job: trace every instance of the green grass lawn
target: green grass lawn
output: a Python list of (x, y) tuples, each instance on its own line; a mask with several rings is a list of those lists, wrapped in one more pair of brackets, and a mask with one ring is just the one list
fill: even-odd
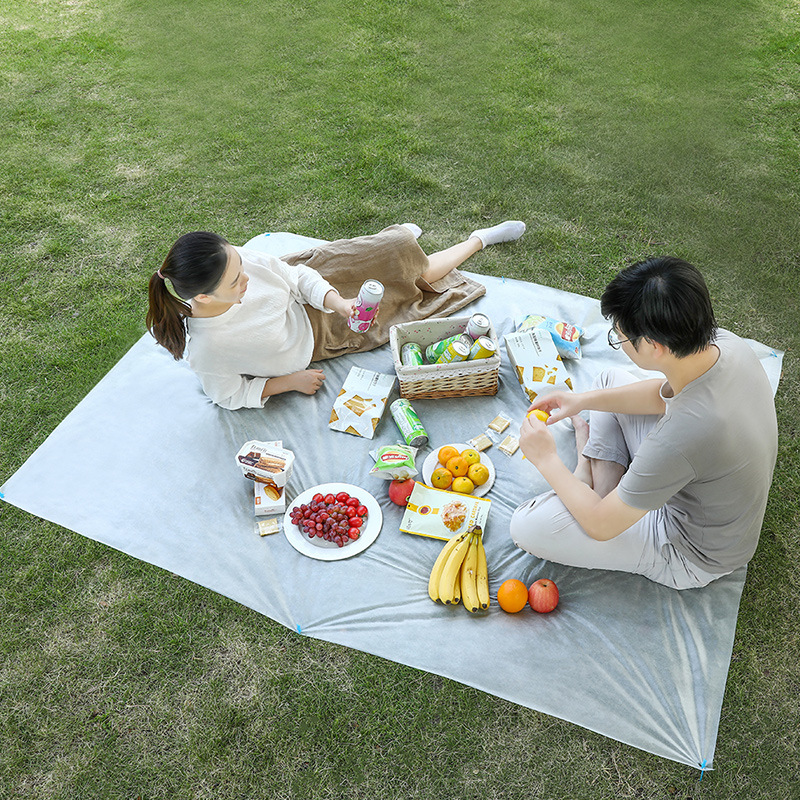
[(475, 228), (506, 218), (524, 219), (530, 231), (514, 249), (493, 248), (470, 263), (470, 269), (543, 283), (595, 297), (622, 266), (651, 254), (674, 253), (699, 265), (709, 281), (721, 325), (786, 351), (778, 406), (781, 451), (759, 549), (748, 571), (712, 774), (678, 765), (441, 678), (296, 634), (225, 598), (3, 504), (0, 509), (0, 798), (577, 798), (794, 798), (800, 794), (799, 504), (800, 468), (798, 333), (800, 10), (793, 0), (609, 0), (469, 2), (465, 0), (262, 0), (83, 0), (17, 1), (0, 9), (0, 341), (0, 483), (10, 476), (144, 331), (147, 280), (179, 233), (200, 228), (216, 230), (238, 244), (267, 229), (331, 238), (369, 233), (393, 222), (416, 221), (428, 251), (453, 243)]

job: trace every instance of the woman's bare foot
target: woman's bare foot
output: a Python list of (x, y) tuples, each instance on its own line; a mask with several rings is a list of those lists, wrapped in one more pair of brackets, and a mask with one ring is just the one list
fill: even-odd
[(583, 482), (592, 488), (593, 484), (593, 479), (590, 459), (583, 455), (583, 450), (587, 443), (589, 438), (589, 424), (581, 415), (576, 415), (569, 418), (575, 429), (577, 457), (577, 464), (574, 474)]

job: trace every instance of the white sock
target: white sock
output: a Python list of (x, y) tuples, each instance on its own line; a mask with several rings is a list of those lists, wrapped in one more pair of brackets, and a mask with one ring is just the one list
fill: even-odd
[(494, 244), (516, 240), (522, 236), (526, 229), (525, 222), (509, 220), (501, 223), (489, 228), (476, 230), (470, 235), (480, 239), (484, 247)]
[(403, 223), (402, 225), (410, 230), (414, 234), (415, 238), (419, 238), (422, 232), (422, 229), (414, 223)]

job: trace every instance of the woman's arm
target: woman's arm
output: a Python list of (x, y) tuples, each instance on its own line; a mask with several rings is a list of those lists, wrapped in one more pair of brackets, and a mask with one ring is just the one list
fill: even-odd
[(324, 298), (324, 308), (329, 309), (338, 313), (342, 316), (347, 318), (355, 315), (355, 306), (357, 298), (343, 299), (335, 289), (331, 289), (326, 294)]

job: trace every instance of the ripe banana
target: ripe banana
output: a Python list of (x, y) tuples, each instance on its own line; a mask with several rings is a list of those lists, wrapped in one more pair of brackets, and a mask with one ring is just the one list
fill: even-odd
[(478, 611), (480, 607), (478, 596), (476, 580), (477, 576), (478, 554), (478, 543), (481, 537), (479, 535), (473, 534), (470, 538), (470, 544), (466, 555), (462, 563), (460, 571), (461, 592), (465, 608), (472, 613)]
[(488, 570), (485, 549), (482, 540), (482, 535), (478, 534), (476, 538), (478, 542), (477, 565), (477, 571), (476, 582), (478, 598), (481, 608), (484, 609), (488, 608), (490, 604), (488, 581)]
[(449, 553), (440, 577), (438, 592), (440, 599), (446, 604), (455, 604), (459, 602), (461, 596), (459, 575), (461, 566), (468, 551), (472, 537), (466, 533)]
[(441, 596), (440, 598), (439, 588), (441, 576), (448, 558), (451, 553), (455, 548), (468, 534), (466, 533), (451, 537), (443, 547), (432, 568), (429, 579), (428, 592), (431, 599), (435, 602), (440, 601), (445, 602)]

